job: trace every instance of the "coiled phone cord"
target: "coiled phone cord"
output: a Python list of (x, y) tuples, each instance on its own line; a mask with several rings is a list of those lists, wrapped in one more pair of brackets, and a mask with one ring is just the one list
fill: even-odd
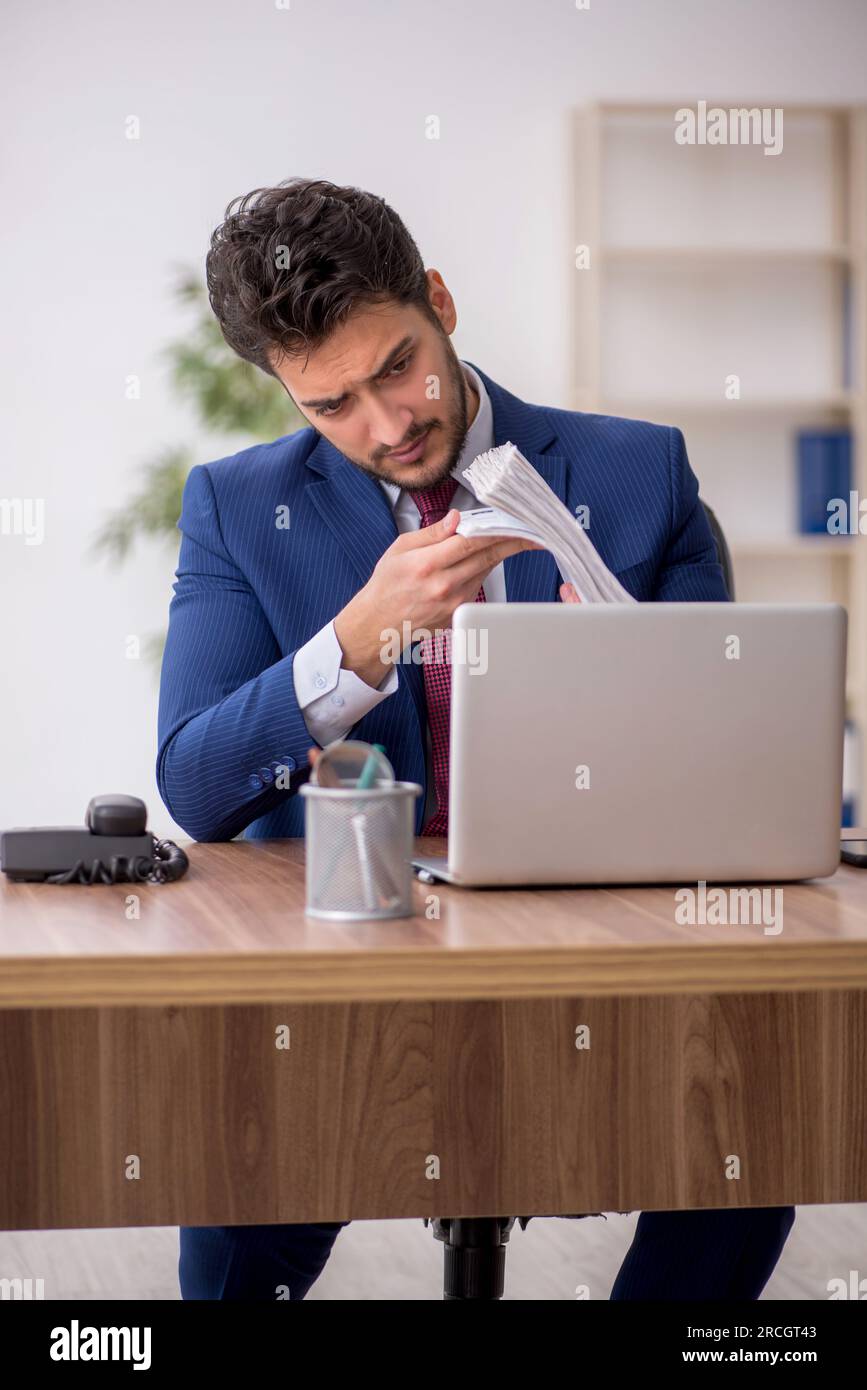
[(189, 859), (183, 850), (170, 840), (162, 840), (152, 837), (153, 851), (152, 857), (139, 856), (131, 858), (123, 856), (112, 856), (108, 867), (97, 857), (88, 866), (80, 858), (69, 870), (46, 877), (43, 882), (61, 884), (76, 883), (91, 884), (98, 883), (145, 882), (162, 883), (176, 880), (183, 876), (189, 866)]

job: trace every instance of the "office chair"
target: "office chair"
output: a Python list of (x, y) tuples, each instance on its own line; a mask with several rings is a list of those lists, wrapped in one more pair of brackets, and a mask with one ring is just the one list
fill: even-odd
[(734, 601), (735, 597), (732, 559), (726, 539), (718, 519), (708, 504), (702, 501), (702, 506), (712, 532), (728, 595), (730, 601)]
[[(444, 1300), (469, 1299), (497, 1300), (504, 1294), (505, 1250), (516, 1217), (444, 1218), (425, 1218), (424, 1225), (431, 1224), (434, 1237), (444, 1243)], [(719, 521), (712, 509), (701, 501), (712, 532), (729, 599), (734, 600), (734, 584), (731, 554)], [(581, 1219), (585, 1216), (605, 1213), (583, 1213), (563, 1217), (563, 1219)], [(517, 1218), (523, 1230), (533, 1217), (524, 1216)]]

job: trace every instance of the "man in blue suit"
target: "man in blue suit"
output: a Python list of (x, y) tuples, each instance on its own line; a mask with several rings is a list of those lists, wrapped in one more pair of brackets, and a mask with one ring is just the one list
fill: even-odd
[[(455, 534), (461, 511), (477, 503), (460, 473), (482, 450), (513, 441), (569, 509), (587, 508), (590, 538), (607, 566), (639, 601), (727, 600), (724, 580), (680, 431), (655, 425), (526, 404), (454, 352), (455, 304), (438, 271), (426, 270), (416, 245), (399, 217), (379, 197), (324, 181), (298, 179), (236, 199), (212, 238), (206, 265), (210, 300), (226, 340), (239, 355), (279, 380), (311, 427), (190, 472), (179, 522), (182, 538), (161, 678), (157, 775), (161, 796), (176, 822), (198, 841), (303, 835), (303, 806), (296, 790), (309, 775), (312, 751), (345, 735), (385, 745), (397, 777), (425, 787), (417, 809), (416, 833), (445, 834), (448, 826), (448, 684), (413, 662), (396, 662), (389, 632), (448, 630), (455, 607), (465, 601), (575, 601), (548, 552), (517, 541), (472, 539)], [(792, 1207), (643, 1213), (611, 1294), (612, 1299), (756, 1299), (770, 1276), (795, 1217)], [(326, 1224), (181, 1228), (180, 1281), (184, 1299), (272, 1300), (281, 1287), (302, 1298), (321, 1271), (343, 1221)]]

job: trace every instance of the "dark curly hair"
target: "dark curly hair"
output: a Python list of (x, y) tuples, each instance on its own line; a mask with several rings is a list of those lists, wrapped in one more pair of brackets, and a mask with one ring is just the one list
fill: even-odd
[(290, 179), (275, 187), (258, 189), (233, 200), (227, 207), (224, 222), (213, 232), (205, 264), (209, 300), (228, 345), (240, 356), (274, 377), (268, 349), (278, 348), (291, 358), (315, 350), (357, 307), (393, 301), (415, 305), (439, 326), (429, 300), (425, 267), (416, 244), (402, 221), (382, 198), (350, 186), (338, 186), (326, 180)]

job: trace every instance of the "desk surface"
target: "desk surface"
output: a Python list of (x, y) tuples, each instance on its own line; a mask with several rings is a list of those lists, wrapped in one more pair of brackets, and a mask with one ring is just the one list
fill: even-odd
[[(491, 999), (867, 988), (867, 871), (844, 865), (830, 878), (780, 886), (756, 885), (782, 894), (782, 932), (768, 935), (761, 921), (743, 924), (681, 925), (676, 921), (676, 886), (479, 890), (415, 883), (415, 917), (383, 923), (330, 924), (307, 917), (304, 910), (304, 842), (289, 839), (185, 845), (192, 864), (185, 878), (172, 885), (63, 886), (11, 883), (0, 873), (0, 1008), (23, 1008), (232, 1003)], [(417, 842), (422, 853), (445, 852), (445, 842), (428, 838)], [(130, 894), (138, 897), (140, 917), (127, 917)]]

